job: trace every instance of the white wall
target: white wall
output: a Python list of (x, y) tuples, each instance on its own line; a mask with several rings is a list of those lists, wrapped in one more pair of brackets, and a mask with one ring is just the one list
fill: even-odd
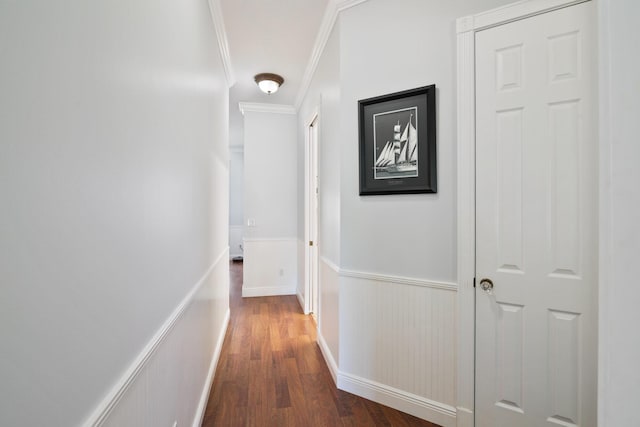
[[(455, 140), (456, 95), (455, 86), (455, 18), (509, 3), (511, 0), (486, 0), (470, 2), (466, 0), (443, 1), (439, 0), (371, 0), (341, 13), (341, 67), (343, 143), (341, 170), (342, 240), (341, 254), (342, 266), (351, 269), (449, 281), (456, 280)], [(358, 135), (357, 100), (418, 87), (436, 83), (438, 194), (360, 197), (358, 189)], [(397, 28), (401, 22), (402, 32)]]
[(600, 22), (600, 130), (601, 142), (600, 161), (600, 289), (599, 314), (600, 318), (599, 345), (599, 426), (607, 427), (640, 425), (640, 414), (637, 407), (640, 387), (640, 339), (634, 327), (640, 322), (638, 307), (640, 293), (637, 277), (637, 265), (640, 254), (640, 193), (638, 189), (640, 174), (637, 164), (640, 154), (638, 139), (640, 132), (640, 102), (637, 95), (640, 85), (640, 60), (637, 54), (640, 41), (637, 19), (640, 14), (640, 4), (634, 0), (599, 0)]
[(246, 111), (244, 115), (244, 209), (245, 225), (248, 219), (255, 219), (255, 226), (246, 228), (246, 238), (296, 238), (297, 226), (297, 174), (296, 115), (266, 112)]
[(244, 220), (244, 213), (243, 209), (244, 199), (244, 151), (242, 145), (234, 145), (230, 147), (229, 174), (229, 182), (230, 186), (229, 195), (229, 239), (230, 257), (243, 256)]
[[(296, 115), (255, 111), (244, 111), (244, 220), (245, 226), (244, 255), (244, 272), (243, 295), (252, 296), (287, 294), (295, 294), (297, 283), (297, 180)], [(254, 222), (254, 226), (248, 226), (250, 220)]]
[[(227, 246), (228, 157), (227, 140), (228, 93), (207, 0), (188, 0), (178, 3), (162, 0), (128, 3), (36, 0), (0, 3), (0, 94), (0, 285), (2, 296), (0, 300), (0, 425), (77, 425), (112, 401), (108, 399), (165, 325), (172, 325), (179, 335), (183, 320), (202, 329), (203, 348), (181, 349), (181, 359), (160, 341), (154, 356), (194, 363), (194, 376), (167, 376), (152, 396), (146, 394), (136, 422), (131, 418), (121, 425), (170, 425), (177, 418), (183, 426), (192, 422), (207, 376), (215, 340), (222, 328), (228, 302), (224, 296), (229, 276), (203, 277)], [(152, 421), (148, 411), (168, 401), (167, 408)], [(188, 304), (178, 311), (187, 296), (197, 294), (203, 304)], [(197, 293), (204, 282), (209, 293)]]
[[(340, 261), (340, 153), (341, 149), (340, 128), (340, 38), (338, 22), (329, 37), (306, 95), (298, 112), (298, 152), (299, 176), (304, 177), (305, 149), (307, 126), (313, 115), (318, 112), (318, 189), (318, 246), (320, 262), (319, 275), (319, 300), (318, 327), (320, 338), (326, 342), (331, 357), (337, 364), (338, 356), (338, 315), (338, 280), (336, 268)], [(298, 187), (298, 199), (303, 202), (298, 204), (299, 265), (298, 294), (305, 298), (304, 264), (305, 248), (304, 241), (305, 231), (304, 180), (300, 179)]]
[(244, 155), (243, 148), (235, 146), (231, 147), (229, 165), (230, 198), (229, 207), (229, 224), (233, 226), (242, 225), (244, 224), (244, 214), (243, 210), (244, 198)]
[[(340, 18), (341, 155), (340, 176), (340, 327), (339, 386), (444, 425), (455, 425), (456, 295), (456, 153), (455, 148), (456, 86), (456, 18), (507, 4), (511, 0), (453, 1), (427, 0), (370, 0), (342, 12)], [(358, 160), (358, 100), (436, 83), (438, 194), (378, 196), (359, 197)], [(406, 375), (407, 361), (422, 362), (411, 377)], [(437, 330), (422, 326), (423, 316), (428, 316), (428, 325), (437, 325)], [(364, 327), (378, 322), (382, 322), (380, 328)]]

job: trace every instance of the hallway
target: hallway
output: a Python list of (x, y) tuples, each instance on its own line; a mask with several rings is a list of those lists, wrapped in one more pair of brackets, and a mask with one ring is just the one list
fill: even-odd
[(224, 426), (411, 426), (437, 427), (436, 425), (376, 403), (336, 389), (316, 341), (315, 323), (310, 316), (303, 315), (295, 296), (242, 298), (242, 263), (233, 263), (230, 267), (230, 297), (231, 317), (204, 418), (203, 427)]

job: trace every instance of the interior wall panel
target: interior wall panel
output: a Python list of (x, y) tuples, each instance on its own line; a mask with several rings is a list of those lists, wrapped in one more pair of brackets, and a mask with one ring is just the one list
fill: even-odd
[(243, 296), (248, 297), (276, 295), (295, 295), (297, 289), (298, 269), (297, 262), (298, 240), (294, 238), (270, 239), (248, 239), (244, 239)]
[(116, 427), (125, 426), (153, 427), (170, 424), (175, 420), (178, 426), (199, 425), (203, 409), (203, 398), (208, 393), (216, 360), (220, 350), (226, 329), (228, 310), (229, 278), (228, 255), (226, 250), (219, 258), (169, 331), (149, 354), (144, 355), (144, 363), (136, 367), (136, 374), (128, 379), (127, 386), (117, 391), (119, 396), (116, 400), (107, 402), (108, 408), (95, 424), (86, 424), (93, 426)]
[(341, 277), (340, 302), (340, 368), (341, 372), (370, 380), (404, 392), (447, 405), (455, 406), (455, 376), (456, 292), (448, 289), (436, 289), (425, 286), (396, 283), (360, 278), (346, 277)]

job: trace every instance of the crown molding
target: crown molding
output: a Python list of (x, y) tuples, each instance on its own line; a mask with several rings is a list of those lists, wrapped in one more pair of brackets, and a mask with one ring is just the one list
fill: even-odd
[(335, 3), (339, 13), (343, 11), (359, 4), (363, 3), (368, 0), (329, 0), (333, 3)]
[(209, 7), (217, 37), (218, 45), (224, 68), (225, 75), (228, 87), (233, 86), (236, 82), (230, 56), (228, 40), (222, 11), (220, 3), (220, 0), (208, 0)]
[(295, 107), (291, 105), (275, 104), (261, 103), (241, 102), (238, 104), (240, 111), (243, 115), (247, 112), (276, 113), (279, 114), (296, 114), (297, 111)]
[(294, 105), (296, 109), (299, 109), (306, 95), (318, 65), (320, 59), (325, 48), (339, 14), (343, 11), (350, 8), (365, 2), (366, 0), (329, 0), (318, 34), (315, 41), (313, 49), (303, 76), (301, 84)]

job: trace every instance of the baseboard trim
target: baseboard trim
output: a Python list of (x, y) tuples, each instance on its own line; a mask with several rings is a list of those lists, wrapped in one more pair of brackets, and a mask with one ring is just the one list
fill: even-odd
[(338, 373), (338, 388), (357, 395), (391, 407), (437, 424), (443, 427), (456, 427), (456, 409), (449, 405), (434, 401), (379, 383), (353, 375), (342, 372)]
[(301, 293), (296, 291), (296, 295), (301, 308), (304, 314), (309, 314), (305, 312), (305, 303)]
[(193, 422), (193, 427), (200, 427), (202, 424), (206, 408), (209, 398), (211, 387), (219, 360), (230, 319), (230, 310), (228, 309), (226, 313), (224, 323), (217, 340), (213, 355), (205, 383)]
[(242, 297), (256, 297), (271, 296), (292, 295), (296, 295), (296, 287), (287, 286), (273, 287), (252, 287), (242, 286)]
[(334, 358), (332, 353), (322, 335), (318, 332), (317, 338), (317, 342), (320, 348), (321, 352), (328, 367), (333, 380), (337, 386), (338, 374), (339, 372), (337, 364)]
[(467, 408), (458, 406), (457, 409), (457, 427), (474, 427), (474, 415), (473, 411)]
[(210, 276), (214, 269), (223, 259), (227, 262), (229, 248), (227, 246), (211, 265), (200, 279), (192, 288), (163, 324), (125, 372), (96, 408), (92, 414), (83, 424), (83, 426), (99, 427), (104, 423), (130, 387), (136, 380), (151, 358), (180, 319), (205, 281)]

